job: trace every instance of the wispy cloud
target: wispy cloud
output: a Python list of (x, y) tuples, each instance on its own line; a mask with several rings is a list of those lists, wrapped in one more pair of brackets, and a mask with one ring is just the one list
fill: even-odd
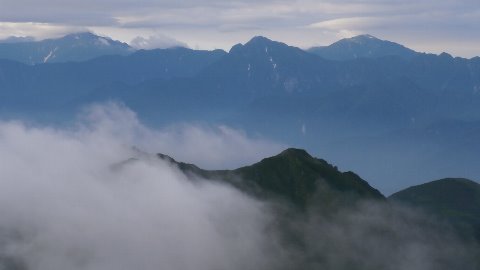
[(160, 153), (167, 154), (181, 161), (193, 163), (206, 168), (234, 168), (253, 163), (266, 156), (277, 154), (284, 149), (285, 145), (260, 138), (251, 137), (242, 131), (225, 126), (203, 126), (195, 124), (178, 124), (158, 129), (151, 129), (141, 123), (134, 112), (122, 105), (115, 103), (91, 105), (79, 116), (81, 120), (78, 124), (82, 130), (92, 133), (102, 135), (98, 137), (115, 137), (124, 144), (136, 147), (148, 153)]

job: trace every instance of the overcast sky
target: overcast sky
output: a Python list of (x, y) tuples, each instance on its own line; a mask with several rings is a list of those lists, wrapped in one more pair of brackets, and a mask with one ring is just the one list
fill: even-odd
[(296, 46), (304, 48), (317, 45), (327, 45), (341, 38), (362, 34), (369, 34), (403, 44), (418, 51), (439, 53), (445, 51), (457, 56), (471, 57), (480, 54), (480, 2), (476, 0), (290, 0), (267, 0), (263, 1), (243, 0), (226, 1), (220, 0), (0, 0), (0, 40), (9, 36), (33, 36), (37, 38), (56, 37), (68, 33), (88, 30), (130, 43), (134, 38), (141, 37), (134, 42), (149, 47), (163, 47), (178, 42), (193, 48), (207, 49), (222, 48), (228, 50), (233, 44), (247, 42), (252, 36), (261, 35)]

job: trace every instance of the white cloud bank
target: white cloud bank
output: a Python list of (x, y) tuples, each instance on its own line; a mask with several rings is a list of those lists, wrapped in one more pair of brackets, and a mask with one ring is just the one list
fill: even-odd
[(145, 126), (139, 121), (134, 112), (123, 106), (113, 103), (108, 104), (93, 105), (80, 115), (79, 132), (95, 135), (101, 138), (115, 138), (124, 144), (136, 147), (143, 151), (150, 153), (161, 153), (169, 155), (178, 160), (195, 164), (208, 169), (222, 169), (238, 167), (256, 162), (265, 157), (277, 154), (287, 146), (260, 138), (253, 138), (241, 131), (225, 126), (204, 126), (192, 124), (180, 124), (158, 129), (151, 129)]
[[(221, 128), (217, 131), (204, 131), (196, 127), (180, 129), (180, 134), (193, 131), (192, 137), (168, 133), (151, 131), (140, 125), (132, 112), (111, 103), (108, 107), (95, 106), (76, 129), (67, 130), (50, 128), (29, 127), (19, 122), (0, 122), (0, 237), (0, 269), (3, 262), (22, 264), (35, 270), (78, 269), (256, 269), (271, 265), (272, 249), (266, 228), (270, 218), (265, 205), (228, 186), (210, 182), (192, 183), (178, 169), (154, 157), (143, 156), (139, 161), (118, 166), (113, 165), (139, 155), (131, 146), (133, 142), (164, 147), (176, 152), (192, 147), (188, 155), (192, 160), (204, 158), (208, 160), (210, 155), (232, 151), (234, 146), (224, 144), (238, 141), (243, 148), (249, 139), (230, 129)], [(206, 146), (197, 147), (202, 139), (212, 139)], [(237, 153), (242, 153), (242, 149), (237, 148)]]
[[(322, 214), (322, 204), (305, 215), (294, 212), (278, 214), (271, 205), (254, 199), (227, 185), (209, 181), (192, 181), (171, 164), (135, 150), (132, 146), (151, 152), (161, 149), (165, 153), (207, 165), (245, 162), (265, 156), (278, 147), (274, 144), (252, 139), (238, 131), (225, 127), (206, 129), (196, 126), (178, 126), (163, 130), (151, 130), (141, 124), (132, 111), (115, 104), (95, 105), (87, 110), (75, 128), (67, 129), (28, 126), (20, 122), (10, 121), (0, 123), (0, 269), (64, 270), (165, 269), (171, 270), (252, 269), (353, 269), (383, 269), (400, 270), (477, 269), (475, 263), (478, 255), (470, 242), (464, 243), (434, 222), (409, 210), (398, 209), (383, 203), (361, 205), (354, 209)], [(124, 162), (133, 157), (136, 161)]]

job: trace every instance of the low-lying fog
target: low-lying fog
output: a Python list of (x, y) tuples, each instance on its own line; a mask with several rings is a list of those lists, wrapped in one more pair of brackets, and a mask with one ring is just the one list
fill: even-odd
[[(81, 114), (77, 123), (69, 129), (27, 125), (17, 121), (2, 121), (0, 125), (0, 269), (70, 270), (89, 269), (180, 269), (294, 269), (303, 268), (326, 269), (475, 269), (473, 244), (464, 242), (428, 218), (408, 210), (380, 204), (365, 203), (352, 210), (341, 211), (327, 217), (312, 209), (308, 214), (298, 214), (298, 219), (285, 221), (279, 215), (277, 203), (260, 201), (229, 186), (210, 181), (191, 181), (177, 168), (146, 153), (161, 152), (206, 168), (230, 168), (255, 162), (262, 158), (279, 153), (285, 146), (259, 138), (249, 137), (240, 131), (225, 127), (209, 127), (183, 124), (159, 130), (152, 130), (142, 125), (128, 108), (114, 104), (93, 106)], [(282, 231), (285, 226), (300, 238), (301, 245), (286, 243)], [(135, 161), (124, 163), (133, 157)]]

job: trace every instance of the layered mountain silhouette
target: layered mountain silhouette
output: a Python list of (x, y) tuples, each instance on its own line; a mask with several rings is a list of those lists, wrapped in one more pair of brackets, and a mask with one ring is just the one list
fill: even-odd
[(81, 33), (71, 34), (61, 38), (55, 39), (48, 39), (40, 41), (35, 41), (30, 38), (20, 38), (12, 37), (0, 42), (0, 58), (12, 60), (32, 65), (42, 63), (53, 63), (75, 61), (83, 61), (106, 55), (127, 55), (135, 51), (128, 44), (113, 40), (107, 37), (103, 37), (87, 32)]
[[(406, 185), (411, 185), (427, 179), (438, 179), (446, 175), (460, 175), (470, 178), (480, 178), (480, 169), (474, 164), (480, 150), (477, 140), (480, 134), (480, 58), (465, 59), (444, 54), (439, 55), (418, 53), (396, 44), (365, 35), (343, 40), (321, 50), (346, 53), (342, 61), (334, 60), (340, 58), (322, 56), (262, 37), (256, 37), (244, 44), (235, 45), (228, 53), (222, 50), (204, 51), (181, 48), (130, 52), (126, 55), (107, 55), (81, 62), (65, 62), (30, 65), (10, 60), (0, 60), (0, 112), (3, 117), (26, 118), (45, 122), (68, 123), (82, 107), (93, 102), (116, 101), (124, 103), (138, 113), (139, 117), (150, 125), (166, 125), (178, 122), (200, 122), (210, 124), (226, 124), (294, 146), (311, 149), (342, 167), (351, 168), (369, 177), (373, 183), (386, 185), (383, 189), (390, 193)], [(85, 38), (95, 43), (99, 38), (90, 34)], [(403, 170), (391, 171), (391, 164), (398, 164)], [(75, 42), (75, 34), (64, 38)], [(453, 159), (444, 159), (449, 154)]]
[[(354, 259), (342, 269), (354, 269), (357, 263), (356, 251), (364, 251), (366, 246), (396, 251), (411, 248), (402, 244), (403, 228), (398, 231), (398, 223), (413, 227), (425, 225), (422, 231), (405, 235), (428, 240), (430, 226), (438, 220), (446, 222), (467, 238), (473, 232), (480, 241), (480, 189), (478, 183), (465, 179), (444, 179), (401, 190), (386, 198), (379, 190), (388, 195), (405, 187), (450, 174), (480, 180), (479, 156), (480, 145), (480, 58), (464, 59), (444, 53), (439, 55), (419, 53), (398, 44), (365, 35), (339, 41), (329, 46), (304, 50), (262, 37), (255, 37), (246, 43), (234, 45), (228, 53), (222, 50), (206, 51), (179, 48), (133, 51), (128, 45), (106, 38), (87, 33), (69, 35), (60, 39), (40, 41), (13, 38), (0, 43), (0, 121), (16, 118), (64, 125), (70, 123), (79, 109), (89, 104), (114, 100), (125, 104), (138, 114), (141, 121), (153, 126), (161, 126), (181, 122), (197, 122), (211, 125), (224, 124), (295, 147), (251, 165), (232, 170), (206, 170), (159, 153), (157, 157), (176, 166), (194, 181), (210, 180), (225, 182), (248, 194), (269, 202), (286, 203), (292, 211), (277, 210), (274, 225), (281, 228), (281, 239), (305, 256), (305, 261), (315, 269), (329, 260), (325, 254), (344, 252), (344, 245), (336, 246), (338, 240), (347, 239), (347, 247), (358, 245), (359, 249), (353, 249)], [(0, 265), (14, 269), (25, 269), (17, 260), (1, 257)], [(330, 219), (308, 215), (319, 209), (330, 209)], [(325, 233), (313, 239), (307, 230), (341, 233), (330, 238)], [(411, 209), (418, 209), (434, 218), (412, 218)], [(133, 158), (111, 167), (116, 169), (138, 160)], [(408, 206), (406, 213), (394, 208), (399, 203)], [(311, 226), (297, 228), (305, 221)], [(312, 149), (311, 154), (298, 148)]]
[[(106, 88), (110, 91), (109, 97), (140, 102), (152, 98), (147, 96), (152, 92), (162, 95), (157, 89), (176, 91), (178, 96), (185, 96), (181, 91), (199, 91), (208, 96), (216, 91), (224, 95), (218, 98), (224, 103), (241, 97), (241, 107), (249, 106), (248, 111), (254, 113), (267, 107), (271, 110), (292, 113), (284, 108), (299, 111), (308, 116), (327, 118), (345, 121), (350, 125), (361, 120), (367, 125), (368, 121), (374, 124), (407, 126), (416, 123), (429, 123), (441, 119), (479, 119), (478, 104), (479, 73), (480, 60), (455, 58), (446, 54), (436, 55), (417, 54), (409, 60), (399, 56), (387, 58), (364, 58), (347, 61), (330, 61), (293, 47), (261, 37), (256, 37), (244, 45), (235, 45), (228, 54), (221, 51), (206, 52), (181, 48), (166, 50), (140, 51), (128, 57), (111, 56), (80, 63), (68, 63), (30, 67), (6, 61), (0, 62), (0, 85), (4, 91), (14, 91), (20, 99), (14, 103), (28, 103), (46, 93), (52, 93), (50, 103), (39, 102), (46, 107), (65, 107), (65, 102), (81, 104), (82, 100), (76, 100), (79, 94), (84, 97), (93, 95)], [(116, 89), (129, 88), (133, 96), (124, 97), (122, 92)], [(57, 101), (55, 95), (65, 95), (66, 100)], [(4, 99), (1, 105), (11, 105), (8, 99)], [(30, 89), (39, 95), (26, 95)]]

